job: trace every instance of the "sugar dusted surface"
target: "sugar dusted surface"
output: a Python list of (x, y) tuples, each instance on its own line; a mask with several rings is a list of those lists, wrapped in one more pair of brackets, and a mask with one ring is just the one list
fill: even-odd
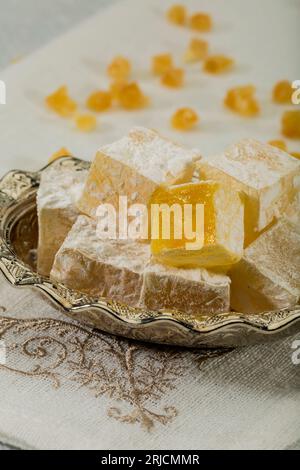
[(238, 193), (234, 191), (228, 191), (227, 188), (221, 186), (215, 195), (215, 209), (219, 216), (217, 223), (216, 231), (219, 238), (230, 252), (235, 255), (236, 258), (240, 258), (243, 254), (244, 234), (244, 207)]
[(261, 143), (253, 139), (244, 139), (236, 144), (232, 145), (222, 154), (215, 156), (205, 158), (205, 162), (212, 165), (222, 171), (230, 175), (237, 180), (253, 188), (258, 189), (270, 186), (276, 183), (283, 176), (294, 171), (300, 171), (300, 161), (292, 157), (285, 152), (270, 145)]
[(295, 294), (300, 296), (300, 226), (292, 223), (284, 219), (277, 223), (270, 229), (262, 235), (245, 250), (245, 259), (256, 266), (264, 275), (272, 280), (272, 282)]
[(230, 282), (229, 278), (225, 274), (217, 273), (200, 268), (190, 269), (177, 268), (163, 265), (150, 258), (150, 245), (132, 240), (103, 240), (98, 237), (96, 230), (96, 221), (86, 216), (82, 215), (77, 218), (77, 220), (63, 243), (62, 250), (77, 250), (89, 257), (105, 263), (109, 263), (121, 268), (126, 268), (139, 273), (143, 271), (156, 273), (162, 275), (180, 277), (194, 282), (205, 283), (209, 286), (226, 285)]
[(158, 184), (166, 181), (166, 177), (175, 176), (179, 174), (188, 165), (195, 160), (200, 159), (200, 153), (196, 150), (189, 150), (162, 137), (155, 131), (141, 127), (136, 127), (131, 130), (128, 135), (117, 141), (111, 144), (101, 147), (99, 151), (134, 168), (141, 174)]
[[(178, 269), (162, 265), (151, 259), (149, 245), (135, 241), (125, 240), (104, 240), (97, 237), (96, 222), (87, 216), (79, 216), (57, 254), (51, 276), (75, 289), (81, 289), (94, 295), (104, 295), (110, 298), (158, 310), (162, 308), (177, 308), (188, 313), (196, 314), (201, 313), (215, 313), (229, 310), (229, 290), (230, 280), (226, 275), (210, 272), (204, 269)], [(84, 257), (84, 262), (80, 262), (80, 257)], [(96, 265), (100, 268), (97, 272)]]
[(148, 262), (150, 258), (150, 247), (146, 244), (128, 240), (102, 240), (97, 234), (95, 221), (84, 215), (78, 217), (76, 222), (69, 233), (61, 249), (70, 249), (77, 250), (89, 257), (121, 268), (126, 268), (135, 272), (142, 272), (145, 266)]
[(214, 272), (206, 269), (196, 268), (192, 268), (188, 269), (180, 268), (164, 265), (155, 261), (156, 260), (152, 260), (147, 268), (148, 272), (156, 273), (160, 275), (172, 276), (177, 277), (181, 277), (189, 281), (204, 283), (211, 286), (216, 285), (229, 285), (230, 281), (229, 277), (224, 274)]

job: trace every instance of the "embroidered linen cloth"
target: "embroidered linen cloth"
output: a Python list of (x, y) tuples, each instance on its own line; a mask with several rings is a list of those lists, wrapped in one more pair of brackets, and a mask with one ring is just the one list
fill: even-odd
[[(92, 331), (74, 323), (36, 290), (12, 288), (0, 275), (0, 349), (2, 361), (0, 367), (0, 441), (22, 448), (63, 449), (124, 449), (283, 448), (296, 446), (300, 436), (299, 403), (299, 367), (292, 363), (292, 344), (296, 337), (269, 345), (261, 345), (224, 353), (181, 350), (142, 345)], [(204, 155), (222, 150), (224, 146), (242, 137), (250, 136), (265, 141), (276, 136), (282, 109), (270, 103), (269, 94), (273, 83), (282, 78), (282, 69), (288, 78), (300, 78), (297, 49), (299, 2), (295, 0), (201, 2), (201, 9), (211, 12), (215, 22), (214, 32), (207, 36), (213, 52), (231, 55), (237, 62), (236, 72), (220, 77), (212, 77), (201, 74), (198, 63), (186, 69), (186, 87), (176, 91), (162, 88), (149, 72), (150, 55), (170, 50), (179, 66), (191, 34), (188, 29), (167, 25), (163, 12), (172, 2), (130, 0), (114, 4), (64, 36), (0, 75), (7, 85), (7, 104), (0, 107), (1, 153), (1, 174), (13, 168), (34, 170), (42, 167), (53, 152), (64, 145), (79, 157), (90, 159), (101, 144), (117, 139), (135, 124), (157, 128), (164, 134), (191, 147), (197, 146)], [(151, 99), (151, 107), (141, 112), (126, 113), (115, 110), (100, 115), (98, 131), (87, 136), (75, 131), (68, 120), (61, 120), (43, 107), (44, 96), (65, 82), (73, 95), (81, 104), (92, 89), (107, 87), (106, 64), (115, 54), (124, 54), (132, 59), (134, 67), (133, 76)], [(256, 84), (263, 109), (262, 117), (246, 122), (222, 110), (222, 100), (228, 87), (250, 82)], [(192, 105), (201, 116), (199, 131), (178, 135), (170, 129), (169, 118), (177, 107)], [(190, 11), (199, 10), (199, 1), (186, 2)]]
[(0, 339), (6, 350), (6, 363), (0, 364), (0, 441), (24, 448), (55, 449), (149, 449), (260, 448), (285, 448), (298, 440), (300, 433), (299, 409), (300, 393), (299, 365), (293, 365), (291, 344), (296, 337), (272, 344), (250, 347), (225, 353), (217, 350), (212, 352), (180, 350), (140, 344), (90, 330), (72, 322), (45, 297), (36, 290), (12, 288), (1, 276), (0, 291)]

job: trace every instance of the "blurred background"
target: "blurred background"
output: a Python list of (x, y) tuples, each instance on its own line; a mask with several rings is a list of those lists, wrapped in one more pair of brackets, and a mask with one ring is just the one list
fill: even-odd
[[(292, 106), (272, 103), (272, 89), (279, 80), (300, 80), (299, 28), (300, 20), (300, 0), (181, 0), (189, 14), (199, 11), (207, 12), (213, 18), (213, 29), (208, 32), (197, 32), (188, 27), (171, 24), (166, 17), (166, 12), (177, 0), (41, 0), (0, 0), (0, 79), (6, 83), (7, 104), (0, 107), (0, 175), (14, 168), (34, 171), (44, 166), (50, 157), (63, 147), (79, 158), (91, 160), (100, 146), (118, 139), (136, 125), (154, 128), (167, 137), (191, 148), (198, 148), (203, 155), (211, 155), (223, 151), (226, 146), (246, 137), (255, 138), (264, 142), (281, 138), (281, 120), (283, 112)], [(132, 64), (131, 80), (137, 83), (149, 100), (149, 106), (129, 112), (115, 105), (107, 111), (95, 114), (97, 122), (94, 132), (79, 132), (72, 120), (62, 119), (45, 106), (45, 98), (63, 85), (67, 86), (71, 97), (77, 102), (80, 113), (87, 112), (86, 99), (95, 90), (108, 90), (111, 84), (107, 72), (107, 67), (116, 55), (124, 55)], [(185, 64), (183, 57), (190, 40), (195, 37), (202, 38), (209, 43), (210, 55), (219, 54), (232, 58), (235, 63), (234, 69), (219, 75), (206, 73), (201, 62)], [(224, 107), (224, 98), (229, 89), (249, 84), (254, 86), (261, 111), (259, 115), (248, 119), (235, 114)], [(172, 54), (175, 66), (183, 69), (185, 76), (184, 86), (175, 89), (164, 86), (151, 71), (151, 57), (165, 52)], [(199, 125), (190, 132), (179, 132), (171, 126), (171, 116), (181, 107), (191, 107), (199, 116)], [(290, 151), (299, 152), (299, 142), (291, 141), (286, 143)]]
[(120, 0), (11, 0), (0, 0), (0, 70), (20, 58), (32, 52), (37, 48), (48, 42), (54, 37), (63, 33), (67, 29), (75, 25), (104, 6)]
[[(39, 47), (47, 43), (56, 36), (61, 34), (67, 29), (77, 24), (82, 20), (94, 13), (103, 6), (108, 4), (115, 0), (86, 0), (88, 1), (77, 0), (0, 0), (0, 71), (13, 63), (17, 62), (23, 57), (29, 54)], [(10, 450), (12, 447), (5, 445), (0, 442), (0, 450)]]

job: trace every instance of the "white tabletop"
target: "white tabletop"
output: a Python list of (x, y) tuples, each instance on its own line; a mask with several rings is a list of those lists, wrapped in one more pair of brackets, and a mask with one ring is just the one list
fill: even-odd
[[(112, 0), (90, 0), (86, 3), (79, 0), (49, 0), (45, 2), (38, 2), (35, 0), (5, 0), (0, 0), (0, 49), (1, 53), (0, 60), (0, 79), (1, 77), (1, 70), (8, 66), (11, 62), (19, 57), (26, 56), (42, 45), (47, 43), (53, 38), (61, 34), (97, 10), (103, 5), (108, 3)], [(290, 444), (289, 448), (300, 449), (300, 440)], [(0, 450), (10, 448), (0, 444)]]

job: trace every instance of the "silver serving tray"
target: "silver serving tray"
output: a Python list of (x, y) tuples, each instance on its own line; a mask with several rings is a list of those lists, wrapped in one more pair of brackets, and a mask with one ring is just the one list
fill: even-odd
[[(243, 314), (234, 312), (222, 313), (215, 315), (201, 315), (196, 318), (178, 311), (149, 311), (139, 308), (133, 308), (107, 298), (93, 298), (79, 292), (72, 290), (61, 284), (51, 282), (49, 278), (42, 277), (36, 272), (34, 254), (37, 246), (38, 230), (36, 203), (36, 194), (41, 174), (47, 167), (37, 172), (11, 171), (0, 180), (0, 269), (11, 284), (17, 287), (33, 286), (43, 292), (62, 308), (69, 317), (106, 332), (144, 341), (192, 347), (233, 347), (268, 341), (294, 333), (300, 329), (300, 305), (287, 309), (265, 312), (258, 314)], [(66, 166), (81, 171), (89, 166), (88, 162), (69, 157), (55, 162), (56, 165)]]

